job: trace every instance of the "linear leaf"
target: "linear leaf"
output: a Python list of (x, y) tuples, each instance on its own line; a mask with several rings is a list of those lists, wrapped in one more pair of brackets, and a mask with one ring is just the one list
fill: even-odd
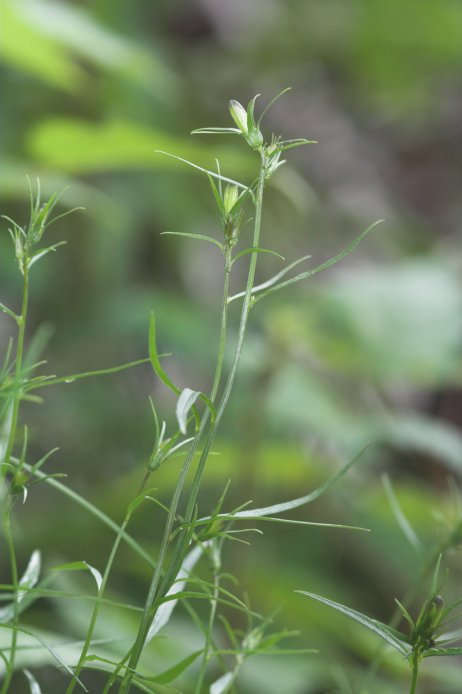
[(206, 127), (197, 129), (191, 131), (191, 134), (237, 134), (241, 135), (241, 131), (237, 128), (215, 127)]
[(404, 514), (399, 503), (388, 475), (383, 475), (382, 480), (389, 503), (394, 516), (399, 526), (405, 537), (419, 556), (422, 556), (423, 547), (417, 535)]
[(25, 675), (28, 680), (30, 689), (30, 694), (42, 694), (41, 689), (37, 681), (33, 675), (26, 669), (23, 670), (23, 671)]
[(161, 150), (156, 150), (157, 153), (163, 154), (169, 157), (173, 158), (186, 164), (192, 167), (218, 179), (237, 186), (245, 190), (249, 188), (245, 185), (232, 179), (225, 177), (220, 174), (204, 168), (187, 160), (183, 158), (169, 153)]
[(247, 254), (256, 253), (261, 253), (273, 255), (285, 261), (285, 257), (276, 252), (272, 250), (258, 247), (251, 247), (253, 248), (248, 248), (241, 251), (233, 258), (233, 264), (239, 258)]
[[(357, 463), (370, 444), (366, 444), (358, 453), (356, 456), (345, 465), (336, 473), (307, 495), (292, 500), (261, 508), (238, 511), (233, 514), (227, 514), (233, 518), (255, 518), (282, 513), (299, 507), (312, 502), (326, 492), (339, 480), (346, 474), (353, 465)], [(218, 514), (213, 518), (221, 518), (226, 514)], [(213, 517), (206, 517), (200, 521), (209, 520)]]
[[(181, 593), (186, 583), (187, 578), (202, 555), (203, 550), (207, 543), (204, 543), (193, 548), (186, 556), (179, 571), (175, 582), (167, 593), (165, 597)], [(178, 601), (177, 599), (173, 599), (161, 604), (154, 617), (146, 639), (146, 644), (167, 624)]]
[(150, 316), (149, 339), (149, 352), (151, 363), (156, 374), (165, 385), (176, 394), (180, 395), (181, 391), (180, 388), (175, 385), (168, 376), (160, 364), (159, 355), (157, 350), (156, 337), (156, 326), (155, 315), (152, 310)]
[(11, 310), (5, 305), (2, 303), (0, 303), (0, 310), (11, 317), (12, 318), (18, 323), (19, 321), (19, 317)]
[(366, 229), (349, 245), (341, 252), (334, 257), (314, 268), (298, 275), (297, 276), (270, 288), (255, 297), (254, 302), (255, 303), (262, 298), (279, 290), (285, 287), (305, 279), (332, 266), (341, 260), (355, 249), (367, 234), (380, 223), (384, 221), (383, 219), (379, 219), (372, 224)]
[(98, 591), (100, 590), (103, 580), (100, 572), (94, 567), (85, 561), (77, 561), (59, 565), (54, 567), (54, 571), (73, 571), (84, 570), (89, 571), (92, 575), (97, 585)]
[[(285, 267), (285, 268), (265, 282), (259, 285), (254, 286), (252, 290), (252, 295), (264, 290), (270, 287), (276, 283), (280, 279), (286, 275), (289, 271), (299, 264), (312, 257), (308, 255), (302, 257)], [(236, 299), (245, 296), (246, 291), (242, 291), (232, 296), (228, 299), (228, 303), (230, 303)]]
[[(80, 379), (112, 374), (140, 365), (145, 364), (151, 361), (149, 357), (145, 358), (113, 367), (92, 371), (67, 375), (69, 376), (57, 377), (45, 377), (46, 380), (35, 382), (30, 382), (27, 386), (28, 391), (48, 386), (60, 384), (70, 384)], [(167, 354), (162, 354), (158, 357), (167, 356)]]
[(164, 672), (154, 677), (146, 678), (150, 681), (160, 684), (167, 684), (173, 681), (181, 675), (198, 657), (203, 652), (202, 649), (194, 652)]
[(223, 246), (218, 240), (206, 235), (183, 232), (166, 231), (161, 233), (161, 235), (170, 235), (191, 238), (196, 240), (200, 240), (205, 241), (212, 243), (217, 246), (223, 251)]
[(462, 647), (454, 647), (450, 648), (432, 648), (428, 650), (424, 653), (423, 657), (441, 656), (462, 655)]
[(18, 591), (18, 602), (26, 595), (28, 589), (33, 588), (37, 583), (40, 575), (41, 565), (41, 554), (39, 550), (35, 550), (31, 556), (25, 571), (19, 582), (19, 587), (25, 589), (25, 590)]
[(181, 392), (176, 405), (176, 415), (181, 434), (186, 435), (187, 431), (187, 421), (189, 412), (193, 406), (200, 394), (200, 392), (186, 388)]
[(55, 252), (57, 248), (67, 243), (66, 241), (62, 241), (47, 248), (37, 252), (29, 259), (28, 266), (29, 268), (33, 266), (38, 260), (46, 255), (51, 252)]
[(409, 647), (403, 639), (398, 638), (388, 626), (376, 620), (372, 619), (353, 609), (325, 598), (316, 594), (301, 590), (297, 590), (296, 592), (314, 599), (341, 612), (352, 619), (366, 627), (378, 635), (387, 642), (404, 656), (407, 657), (410, 653)]
[(234, 680), (235, 676), (233, 672), (228, 672), (220, 677), (211, 684), (210, 689), (210, 694), (224, 694), (228, 691)]

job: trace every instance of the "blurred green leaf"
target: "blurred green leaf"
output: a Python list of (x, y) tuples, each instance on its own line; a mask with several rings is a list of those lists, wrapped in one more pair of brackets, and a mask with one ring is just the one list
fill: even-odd
[(96, 125), (92, 123), (71, 119), (60, 118), (42, 122), (31, 131), (28, 137), (28, 148), (32, 155), (43, 162), (68, 172), (85, 173), (117, 169), (138, 168), (170, 169), (178, 166), (174, 158), (162, 156), (155, 150), (164, 149), (174, 152), (180, 152), (188, 158), (206, 166), (218, 156), (224, 167), (234, 170), (249, 171), (248, 158), (229, 147), (215, 148), (212, 155), (210, 148), (189, 139), (175, 138), (162, 131), (131, 122), (116, 120)]
[(2, 0), (0, 7), (0, 24), (1, 28), (0, 57), (8, 63), (19, 69), (31, 73), (51, 85), (71, 92), (79, 89), (83, 81), (83, 71), (72, 59), (68, 52), (53, 39), (45, 35), (34, 23), (29, 16), (27, 10), (27, 4), (22, 0)]

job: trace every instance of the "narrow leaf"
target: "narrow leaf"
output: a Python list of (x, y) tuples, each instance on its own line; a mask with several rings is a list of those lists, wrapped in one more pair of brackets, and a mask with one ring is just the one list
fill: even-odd
[(400, 506), (389, 477), (386, 475), (382, 475), (382, 481), (387, 497), (394, 516), (402, 532), (415, 551), (421, 556), (423, 548), (421, 543), (417, 535), (404, 514)]
[(176, 415), (180, 431), (184, 436), (187, 432), (187, 421), (189, 412), (199, 396), (200, 392), (186, 388), (181, 392), (176, 405)]
[(282, 152), (283, 151), (293, 148), (309, 144), (318, 144), (318, 142), (314, 140), (310, 140), (303, 138), (297, 138), (299, 139), (289, 140), (285, 141), (278, 144), (278, 150)]
[(248, 187), (241, 183), (229, 178), (225, 177), (220, 174), (204, 168), (189, 161), (185, 159), (161, 150), (155, 150), (159, 153), (170, 157), (187, 164), (192, 167), (218, 179), (237, 186), (245, 190), (248, 190)]
[(57, 248), (67, 243), (65, 240), (47, 248), (37, 252), (29, 259), (28, 263), (28, 267), (31, 268), (38, 260), (46, 255), (51, 252), (55, 252)]
[(228, 672), (220, 677), (211, 684), (210, 689), (210, 694), (224, 694), (228, 691), (234, 680), (235, 677), (233, 672)]
[(275, 102), (285, 94), (292, 89), (290, 88), (292, 87), (287, 87), (278, 93), (267, 105), (262, 112), (258, 120), (257, 125), (260, 126), (262, 120), (268, 111)]
[(85, 570), (90, 572), (95, 580), (99, 592), (102, 584), (102, 577), (100, 572), (94, 567), (85, 561), (77, 561), (75, 562), (67, 563), (56, 566), (52, 569), (55, 571), (72, 571)]
[(424, 653), (423, 657), (440, 656), (445, 656), (462, 655), (462, 647), (454, 647), (452, 648), (432, 648), (428, 650)]
[(284, 256), (281, 255), (275, 251), (263, 248), (255, 247), (251, 247), (253, 248), (248, 248), (241, 251), (233, 258), (233, 264), (239, 258), (247, 254), (256, 253), (261, 253), (273, 255), (283, 260), (285, 260)]
[[(280, 279), (283, 277), (292, 269), (297, 265), (312, 257), (309, 254), (295, 261), (287, 266), (282, 270), (278, 273), (265, 282), (252, 288), (252, 295), (264, 290), (273, 285)], [(228, 303), (230, 303), (236, 299), (245, 296), (246, 292), (242, 291), (232, 296), (228, 299)]]
[(152, 311), (150, 315), (149, 340), (149, 352), (151, 363), (156, 374), (165, 385), (176, 394), (180, 395), (181, 391), (170, 379), (161, 366), (157, 349), (156, 338), (156, 324), (154, 311)]
[[(352, 460), (351, 460), (336, 473), (313, 491), (306, 495), (286, 502), (282, 502), (274, 505), (260, 508), (238, 511), (234, 514), (228, 514), (234, 518), (255, 518), (282, 513), (299, 507), (312, 502), (326, 492), (339, 480), (348, 472), (351, 467), (357, 463), (369, 445), (367, 443)], [(225, 514), (218, 514), (217, 518), (221, 517)], [(200, 520), (207, 520), (211, 517), (209, 517)]]
[(199, 650), (194, 652), (164, 672), (152, 678), (146, 678), (150, 681), (160, 684), (168, 684), (176, 679), (194, 662), (203, 651)]
[(11, 317), (12, 318), (13, 318), (18, 324), (20, 319), (19, 318), (16, 314), (5, 305), (2, 303), (0, 303), (0, 310)]
[(197, 129), (191, 131), (191, 134), (236, 134), (241, 135), (241, 131), (237, 128), (215, 127), (206, 127)]
[[(174, 595), (183, 591), (187, 578), (202, 555), (206, 543), (193, 548), (186, 556), (179, 571), (175, 582), (165, 596)], [(178, 601), (173, 599), (162, 604), (157, 611), (155, 615), (146, 639), (147, 644), (168, 622)]]
[(305, 279), (332, 266), (341, 260), (355, 249), (367, 234), (374, 228), (385, 220), (381, 219), (373, 223), (365, 230), (348, 246), (340, 253), (334, 257), (314, 268), (298, 275), (297, 276), (270, 288), (255, 297), (254, 302), (255, 303), (262, 298), (279, 290), (285, 287)]
[(29, 672), (29, 670), (24, 669), (23, 671), (28, 680), (30, 689), (30, 694), (42, 694), (40, 687), (37, 681), (33, 675)]
[[(61, 377), (46, 377), (46, 380), (29, 384), (27, 388), (28, 391), (39, 388), (59, 384), (70, 384), (80, 379), (112, 374), (140, 365), (145, 364), (151, 361), (150, 358), (145, 358), (138, 360), (113, 367), (87, 372), (79, 373)], [(167, 356), (167, 354), (162, 354), (158, 357)]]
[(18, 602), (20, 602), (26, 594), (28, 589), (33, 588), (38, 581), (41, 568), (41, 555), (39, 550), (35, 550), (31, 556), (25, 571), (19, 582), (19, 587), (26, 589), (18, 591)]
[[(219, 190), (217, 187), (212, 177), (213, 176), (208, 175), (209, 182), (218, 208), (223, 218), (226, 214), (225, 210), (224, 203), (221, 192), (221, 183), (219, 180)], [(218, 173), (219, 171), (219, 163), (217, 159)]]
[(407, 657), (410, 652), (409, 648), (404, 640), (397, 637), (388, 626), (376, 620), (372, 619), (353, 609), (325, 598), (316, 594), (299, 590), (296, 592), (314, 599), (341, 612), (352, 619), (366, 627), (378, 635), (387, 642), (404, 656)]
[(217, 240), (211, 237), (205, 235), (182, 232), (165, 231), (160, 234), (163, 235), (170, 235), (191, 238), (196, 240), (200, 240), (205, 241), (212, 243), (217, 246), (223, 251), (223, 245)]

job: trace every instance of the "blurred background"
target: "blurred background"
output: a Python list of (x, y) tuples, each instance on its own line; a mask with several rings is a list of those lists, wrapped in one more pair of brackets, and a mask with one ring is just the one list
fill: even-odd
[[(217, 346), (222, 263), (216, 247), (161, 234), (165, 229), (220, 236), (219, 221), (206, 177), (155, 151), (166, 150), (212, 168), (218, 156), (224, 174), (250, 182), (258, 164), (238, 139), (189, 136), (194, 127), (231, 125), (227, 104), (231, 97), (245, 104), (258, 92), (257, 112), (287, 85), (293, 88), (265, 116), (265, 132), (317, 140), (319, 144), (287, 152), (286, 161), (267, 189), (263, 243), (292, 261), (311, 253), (314, 265), (336, 254), (375, 219), (386, 219), (341, 265), (259, 303), (252, 318), (239, 379), (210, 464), (200, 504), (205, 514), (213, 507), (230, 477), (229, 508), (250, 499), (260, 506), (308, 493), (371, 441), (360, 462), (327, 496), (294, 514), (297, 519), (366, 526), (372, 533), (285, 526), (264, 526), (264, 536), (253, 536), (251, 548), (231, 544), (225, 551), (225, 569), (237, 575), (255, 610), (274, 616), (275, 627), (299, 630), (286, 644), (293, 648), (318, 648), (321, 654), (248, 659), (236, 689), (243, 694), (319, 694), (327, 692), (393, 694), (406, 690), (407, 670), (401, 659), (387, 654), (374, 676), (368, 666), (378, 647), (377, 638), (343, 617), (294, 593), (295, 588), (319, 593), (386, 621), (394, 611), (394, 598), (414, 594), (413, 614), (426, 593), (425, 562), (445, 547), (445, 598), (458, 599), (462, 572), (458, 540), (462, 519), (457, 490), (462, 468), (462, 303), (460, 233), (462, 174), (462, 4), (424, 0), (278, 0), (130, 0), (0, 0), (0, 211), (21, 223), (28, 221), (27, 177), (39, 177), (44, 195), (65, 189), (62, 210), (81, 205), (86, 208), (50, 228), (49, 240), (68, 244), (34, 268), (30, 331), (48, 362), (44, 372), (60, 375), (107, 367), (146, 356), (149, 310), (157, 311), (160, 350), (170, 352), (168, 371), (180, 385), (208, 390)], [(119, 522), (139, 485), (154, 437), (148, 395), (168, 422), (173, 422), (174, 401), (146, 365), (120, 374), (48, 389), (43, 404), (25, 406), (34, 457), (60, 446), (48, 470), (67, 473), (68, 483)], [(112, 533), (57, 492), (39, 484), (16, 520), (22, 563), (38, 546), (47, 565), (84, 559), (103, 569)], [(198, 633), (180, 608), (162, 640), (154, 641), (147, 663), (156, 672), (198, 647)], [(59, 601), (39, 606), (31, 618), (43, 632), (80, 639), (89, 607)], [(149, 569), (124, 548), (110, 589), (120, 599), (141, 604), (149, 577)], [(423, 663), (421, 693), (455, 694), (460, 691), (460, 661), (440, 657)], [(0, 300), (18, 308), (21, 286), (4, 220), (0, 236)], [(131, 530), (155, 554), (162, 525), (162, 513), (148, 508), (137, 513)], [(419, 554), (404, 536), (383, 484), (385, 473), (424, 550)], [(134, 617), (111, 610), (100, 623), (99, 636), (134, 630)], [(28, 652), (22, 657), (48, 691), (61, 691), (60, 677)], [(167, 501), (181, 463), (174, 461), (153, 482)], [(258, 276), (262, 281), (282, 267), (277, 257), (260, 256)], [(3, 352), (12, 333), (10, 318), (0, 313), (0, 345)], [(246, 258), (236, 265), (235, 289), (242, 288)], [(194, 669), (179, 682), (181, 691), (191, 691)], [(68, 582), (90, 592), (91, 583), (76, 575)], [(231, 336), (237, 325), (237, 311), (231, 315)]]

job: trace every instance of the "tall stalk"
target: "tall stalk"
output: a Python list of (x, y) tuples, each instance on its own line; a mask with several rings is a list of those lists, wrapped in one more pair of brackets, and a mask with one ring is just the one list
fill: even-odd
[(27, 259), (24, 264), (23, 279), (23, 292), (21, 313), (17, 320), (19, 325), (15, 359), (15, 387), (13, 395), (13, 402), (11, 408), (11, 417), (7, 441), (4, 457), (3, 475), (5, 474), (12, 454), (16, 438), (18, 423), (20, 405), (22, 397), (21, 379), (21, 375), (23, 364), (26, 326), (29, 297), (29, 267)]
[[(162, 584), (161, 579), (182, 490), (195, 453), (204, 434), (209, 420), (209, 413), (207, 409), (202, 416), (199, 430), (192, 444), (180, 475), (172, 500), (164, 532), (157, 566), (152, 578), (144, 611), (125, 675), (119, 689), (119, 694), (127, 694), (130, 690), (135, 670), (139, 662), (152, 620), (158, 607), (158, 602), (167, 592), (173, 584), (181, 564), (189, 532), (184, 529), (180, 532), (172, 557), (166, 569)], [(250, 311), (257, 261), (257, 253), (251, 253), (245, 295), (242, 308), (236, 350), (231, 368), (216, 414), (215, 420), (210, 425), (199, 460), (188, 501), (184, 521), (185, 526), (191, 522), (205, 465), (219, 424), (227, 405), (234, 383), (240, 359)], [(258, 182), (255, 198), (255, 214), (253, 240), (253, 248), (258, 248), (260, 238), (263, 195), (267, 162), (264, 147), (260, 151), (261, 158)], [(217, 390), (222, 367), (225, 344), (222, 340), (214, 384)], [(222, 336), (226, 329), (226, 320), (222, 318)]]
[[(74, 672), (74, 676), (66, 691), (66, 694), (71, 694), (74, 690), (79, 674), (84, 666), (86, 657), (88, 653), (96, 624), (97, 619), (102, 602), (103, 596), (121, 539), (129, 521), (130, 516), (128, 513), (114, 541), (108, 561), (106, 565), (102, 583), (98, 593), (98, 597), (93, 610), (86, 636), (84, 645)], [(227, 246), (224, 251), (224, 280), (223, 295), (221, 315), (221, 326), (217, 362), (211, 392), (211, 401), (215, 399), (220, 383), (223, 366), (226, 341), (227, 321), (229, 290), (229, 284), (231, 265), (231, 249)], [(149, 471), (145, 476), (142, 487), (144, 487), (149, 475)]]
[[(26, 258), (23, 274), (23, 292), (21, 314), (18, 318), (19, 325), (15, 359), (15, 371), (13, 399), (11, 407), (11, 416), (2, 469), (4, 476), (9, 468), (17, 433), (20, 405), (22, 397), (22, 389), (21, 385), (26, 326), (29, 297), (29, 266)], [(6, 486), (1, 492), (5, 505), (3, 516), (3, 530), (8, 551), (12, 584), (13, 614), (10, 652), (5, 674), (5, 678), (1, 689), (0, 694), (7, 694), (14, 671), (17, 646), (17, 628), (19, 616), (18, 603), (18, 573), (15, 546), (11, 526), (11, 517), (13, 498), (9, 496), (9, 491)]]
[(416, 692), (417, 681), (418, 677), (419, 661), (418, 655), (414, 653), (411, 664), (412, 668), (412, 679), (409, 694), (415, 694)]

